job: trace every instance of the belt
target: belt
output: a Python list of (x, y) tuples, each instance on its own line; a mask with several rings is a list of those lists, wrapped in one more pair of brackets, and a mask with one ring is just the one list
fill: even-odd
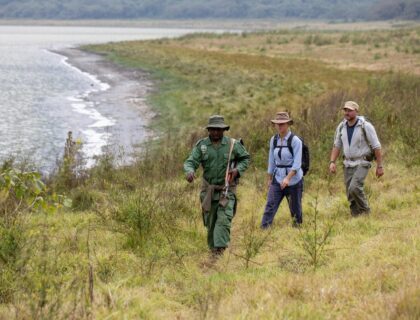
[[(202, 182), (201, 191), (206, 193), (205, 194), (205, 195), (202, 202), (202, 208), (203, 212), (209, 212), (211, 208), (211, 204), (213, 199), (213, 196), (215, 192), (219, 192), (225, 190), (225, 186), (223, 185), (213, 185), (209, 184), (203, 177)], [(234, 194), (236, 193), (236, 185), (237, 184), (233, 183), (230, 186), (229, 191)]]
[(361, 160), (370, 161), (372, 160), (368, 160), (367, 156), (364, 156), (360, 157), (348, 157), (350, 158), (344, 157), (345, 160), (350, 161), (356, 161)]

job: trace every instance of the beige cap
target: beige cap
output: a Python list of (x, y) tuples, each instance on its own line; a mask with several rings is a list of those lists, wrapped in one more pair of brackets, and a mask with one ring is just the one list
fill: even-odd
[(356, 102), (352, 101), (346, 101), (343, 107), (343, 109), (355, 110), (357, 111), (359, 110), (359, 106)]

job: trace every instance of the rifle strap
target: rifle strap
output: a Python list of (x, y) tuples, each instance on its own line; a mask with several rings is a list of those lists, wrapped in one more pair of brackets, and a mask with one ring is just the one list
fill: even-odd
[(236, 141), (235, 139), (231, 138), (230, 139), (230, 148), (228, 158), (226, 171), (225, 178), (225, 186), (228, 186), (229, 182), (229, 175), (230, 165), (231, 157), (233, 150), (234, 145)]

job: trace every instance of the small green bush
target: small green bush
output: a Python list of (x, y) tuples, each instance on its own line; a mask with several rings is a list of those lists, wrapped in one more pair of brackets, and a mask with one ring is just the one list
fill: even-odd
[(0, 304), (6, 304), (12, 302), (15, 289), (16, 281), (16, 275), (14, 271), (10, 268), (7, 266), (0, 266)]
[(125, 231), (123, 231), (127, 236), (127, 244), (130, 248), (142, 250), (146, 244), (148, 237), (151, 233), (157, 221), (153, 218), (157, 211), (157, 199), (154, 198), (152, 194), (145, 191), (137, 195), (130, 195), (124, 199), (119, 207), (114, 213), (114, 219), (119, 222)]
[(377, 53), (375, 53), (373, 57), (374, 60), (378, 60), (382, 58), (381, 54)]
[(355, 45), (365, 45), (369, 42), (368, 41), (366, 38), (356, 37), (352, 39), (352, 44)]
[(339, 40), (339, 43), (348, 43), (350, 42), (350, 38), (348, 34), (345, 34), (341, 36)]
[(329, 38), (318, 35), (316, 35), (313, 39), (313, 43), (318, 46), (320, 46), (329, 45), (333, 43), (333, 40)]
[(16, 260), (19, 255), (19, 252), (21, 248), (23, 238), (22, 233), (22, 228), (18, 225), (11, 226), (7, 226), (1, 223), (0, 224), (0, 265), (13, 264)]
[(109, 256), (109, 257), (98, 259), (96, 269), (96, 274), (98, 275), (99, 279), (105, 283), (107, 283), (112, 280), (115, 274), (116, 266), (116, 260), (114, 256)]
[(281, 45), (284, 44), (288, 44), (290, 42), (288, 38), (279, 38), (277, 42), (277, 44)]
[(305, 37), (304, 42), (305, 45), (310, 45), (314, 42), (313, 41), (314, 36), (312, 35), (307, 35), (309, 36)]
[(93, 192), (86, 188), (82, 188), (80, 189), (76, 189), (73, 194), (72, 199), (72, 209), (79, 211), (89, 210), (94, 205), (95, 201)]

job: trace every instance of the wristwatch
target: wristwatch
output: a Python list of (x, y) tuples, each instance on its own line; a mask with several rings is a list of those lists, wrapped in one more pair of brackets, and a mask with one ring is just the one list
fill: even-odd
[(331, 163), (329, 164), (334, 163), (335, 165), (335, 161), (331, 160), (330, 161), (329, 163)]

